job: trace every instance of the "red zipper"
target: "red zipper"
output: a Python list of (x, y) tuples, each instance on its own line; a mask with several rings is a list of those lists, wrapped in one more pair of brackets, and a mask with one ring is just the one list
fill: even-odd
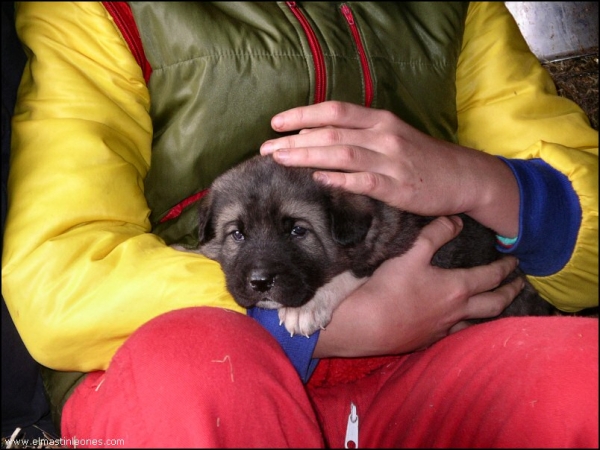
[(101, 2), (116, 24), (134, 57), (142, 69), (145, 82), (148, 83), (152, 71), (152, 67), (146, 58), (139, 32), (129, 5), (125, 2), (114, 2), (107, 1)]
[(163, 223), (170, 220), (174, 219), (180, 216), (186, 207), (198, 201), (204, 197), (209, 192), (208, 188), (207, 188), (188, 197), (170, 209), (159, 221), (159, 223)]
[(285, 2), (300, 23), (307, 37), (312, 54), (315, 67), (315, 92), (314, 103), (319, 103), (325, 101), (326, 89), (326, 72), (324, 58), (322, 50), (317, 38), (310, 24), (307, 19), (294, 1)]
[(365, 106), (370, 107), (373, 99), (373, 81), (366, 54), (358, 28), (356, 24), (351, 10), (347, 4), (343, 4), (341, 7), (341, 11), (344, 16), (345, 17), (351, 31), (359, 56), (364, 80), (365, 96), (364, 103), (365, 101)]

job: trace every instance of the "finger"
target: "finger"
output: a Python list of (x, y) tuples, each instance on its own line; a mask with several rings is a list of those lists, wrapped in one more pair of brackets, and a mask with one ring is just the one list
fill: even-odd
[(377, 191), (389, 189), (391, 186), (386, 182), (385, 177), (380, 176), (370, 172), (349, 173), (345, 172), (330, 172), (318, 170), (313, 173), (314, 179), (323, 185), (339, 187), (348, 191), (359, 194), (368, 194), (374, 197), (371, 193)]
[(328, 172), (319, 170), (314, 173), (314, 179), (318, 182), (327, 186), (338, 187), (349, 192), (357, 194), (366, 195), (384, 202), (391, 203), (394, 199), (397, 203), (400, 199), (400, 195), (395, 187), (393, 178), (383, 174), (371, 172)]
[(375, 134), (369, 130), (357, 130), (334, 127), (325, 127), (313, 129), (303, 129), (297, 134), (282, 137), (266, 141), (261, 145), (260, 150), (262, 155), (272, 154), (282, 149), (299, 149), (306, 148), (322, 152), (327, 155), (328, 159), (334, 159), (337, 155), (332, 152), (337, 151), (343, 157), (349, 158), (353, 156), (354, 148), (361, 148), (374, 150), (379, 147), (377, 139), (380, 134)]
[(379, 122), (379, 111), (371, 108), (367, 108), (359, 105), (336, 101), (328, 101), (306, 106), (302, 106), (285, 111), (274, 116), (271, 121), (272, 128), (276, 131), (281, 132), (310, 128), (328, 126), (337, 126), (347, 128), (367, 128), (373, 126)]
[(351, 145), (339, 145), (333, 146), (302, 147), (290, 149), (286, 148), (275, 151), (272, 155), (275, 160), (279, 163), (286, 166), (309, 167), (323, 169), (329, 169), (337, 171), (386, 173), (385, 170), (389, 168), (390, 164), (385, 164), (386, 159), (384, 155), (368, 149)]
[(510, 273), (514, 271), (519, 261), (513, 256), (505, 256), (489, 264), (466, 269), (462, 269), (469, 274), (461, 279), (465, 283), (463, 287), (465, 295), (471, 296), (498, 288)]
[(371, 143), (373, 139), (370, 134), (365, 137), (365, 130), (358, 131), (334, 127), (321, 127), (323, 128), (302, 129), (299, 133), (265, 141), (260, 148), (262, 154), (269, 154), (281, 149), (290, 149), (306, 147), (328, 147), (338, 145), (361, 145), (364, 143)]
[(463, 226), (462, 220), (457, 216), (442, 216), (435, 219), (423, 228), (411, 251), (419, 252), (430, 261), (436, 251), (459, 234)]
[(448, 335), (455, 333), (459, 331), (467, 328), (473, 325), (474, 324), (467, 321), (461, 321), (452, 326), (448, 331)]
[(493, 290), (472, 296), (468, 301), (465, 311), (467, 319), (483, 319), (496, 317), (504, 311), (521, 291), (525, 284), (523, 278), (517, 277), (516, 279)]

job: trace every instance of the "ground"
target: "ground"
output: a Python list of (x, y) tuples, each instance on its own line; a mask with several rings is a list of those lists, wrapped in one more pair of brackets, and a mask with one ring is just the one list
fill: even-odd
[(598, 77), (599, 73), (598, 52), (598, 48), (594, 48), (591, 55), (554, 62), (543, 63), (544, 67), (548, 70), (554, 81), (559, 95), (566, 97), (576, 102), (587, 114), (591, 124), (598, 131)]

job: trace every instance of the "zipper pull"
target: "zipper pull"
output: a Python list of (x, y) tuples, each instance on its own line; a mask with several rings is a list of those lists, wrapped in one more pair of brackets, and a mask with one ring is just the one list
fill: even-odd
[(350, 26), (354, 26), (355, 25), (354, 18), (350, 9), (347, 4), (343, 4), (341, 8), (341, 10), (347, 21)]
[(350, 409), (350, 413), (348, 418), (346, 434), (345, 439), (345, 448), (358, 448), (358, 430), (359, 422), (356, 407), (351, 401)]

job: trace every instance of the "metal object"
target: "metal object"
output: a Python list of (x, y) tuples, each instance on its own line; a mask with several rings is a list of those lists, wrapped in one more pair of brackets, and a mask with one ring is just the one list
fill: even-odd
[(598, 24), (598, 1), (594, 2), (504, 2), (515, 19), (529, 46), (533, 53), (543, 62), (555, 61), (592, 54), (597, 54), (599, 37)]
[(345, 447), (346, 449), (350, 448), (355, 449), (359, 448), (358, 445), (358, 435), (359, 419), (357, 413), (357, 409), (355, 405), (351, 401), (350, 409), (350, 413), (348, 418), (346, 435), (345, 440)]

